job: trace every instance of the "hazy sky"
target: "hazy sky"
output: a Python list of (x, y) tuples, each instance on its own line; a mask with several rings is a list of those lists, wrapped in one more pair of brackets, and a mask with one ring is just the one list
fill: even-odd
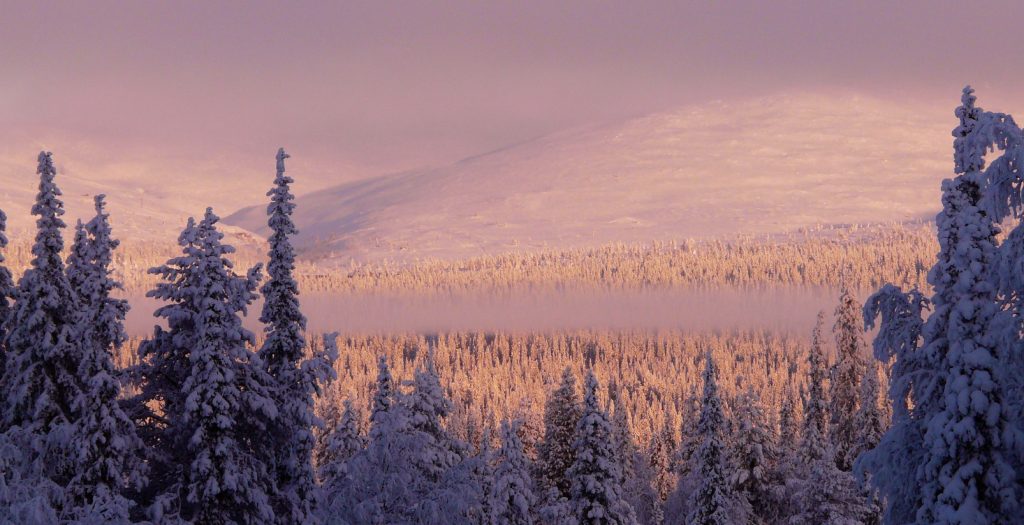
[(839, 90), (918, 100), (932, 98), (953, 109), (960, 86), (969, 81), (983, 93), (983, 106), (1009, 111), (1021, 103), (1020, 20), (1024, 20), (1024, 1), (958, 3), (953, 1), (853, 2), (514, 1), (423, 2), (378, 0), (370, 2), (105, 2), (4, 2), (0, 24), (0, 139), (11, 145), (75, 146), (105, 160), (119, 155), (163, 159), (193, 158), (266, 171), (277, 145), (287, 145), (308, 170), (322, 173), (323, 183), (427, 164), (439, 164), (564, 128), (711, 100), (764, 95), (783, 90)]

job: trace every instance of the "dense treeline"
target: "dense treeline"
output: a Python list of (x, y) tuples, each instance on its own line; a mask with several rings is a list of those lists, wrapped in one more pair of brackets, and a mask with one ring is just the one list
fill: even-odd
[[(587, 332), (563, 334), (497, 334), (469, 333), (341, 338), (337, 378), (318, 408), (330, 431), (321, 434), (318, 455), (329, 520), (338, 523), (770, 523), (868, 523), (879, 520), (880, 506), (852, 470), (853, 459), (876, 443), (884, 428), (888, 409), (880, 394), (884, 375), (867, 361), (857, 302), (845, 293), (835, 313), (834, 345), (828, 344), (820, 321), (812, 340), (757, 332), (722, 334)], [(510, 518), (505, 507), (494, 521), (495, 506), (507, 498), (493, 488), (512, 485), (520, 491), (519, 507)], [(499, 476), (508, 452), (517, 466)], [(420, 473), (421, 464), (432, 464), (433, 474)], [(411, 422), (427, 419), (429, 431)]]
[[(610, 245), (589, 249), (558, 250), (485, 256), (459, 261), (426, 260), (404, 264), (381, 262), (333, 266), (324, 261), (298, 260), (294, 277), (305, 293), (356, 294), (476, 294), (495, 296), (520, 291), (554, 290), (563, 291), (630, 290), (657, 288), (701, 289), (727, 287), (739, 289), (759, 289), (790, 286), (838, 289), (841, 279), (856, 290), (876, 289), (888, 281), (904, 287), (924, 287), (929, 261), (938, 250), (932, 224), (893, 225), (825, 230), (776, 238), (742, 238), (730, 241), (687, 241), (641, 245)], [(177, 247), (171, 243), (129, 242), (115, 253), (111, 266), (130, 295), (140, 295), (157, 284), (157, 278), (146, 271), (159, 264)], [(30, 242), (13, 242), (8, 249), (8, 265), (19, 275), (32, 259)], [(263, 260), (258, 248), (243, 242), (233, 258), (240, 267), (249, 267)]]

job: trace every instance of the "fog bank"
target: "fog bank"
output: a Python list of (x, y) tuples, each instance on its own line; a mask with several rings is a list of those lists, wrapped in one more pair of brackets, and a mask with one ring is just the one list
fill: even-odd
[[(465, 330), (500, 331), (545, 331), (587, 329), (680, 329), (696, 331), (746, 329), (767, 329), (783, 331), (809, 331), (819, 309), (831, 313), (839, 294), (831, 290), (786, 289), (767, 291), (746, 291), (732, 290), (698, 291), (674, 290), (666, 291), (578, 293), (518, 293), (499, 298), (474, 296), (432, 297), (405, 295), (302, 295), (301, 302), (311, 332), (339, 331), (343, 333), (428, 332)], [(132, 336), (149, 335), (155, 322), (152, 313), (160, 303), (148, 298), (129, 298), (132, 307), (127, 320), (127, 329)], [(258, 321), (260, 305), (256, 304), (250, 310), (245, 322), (250, 329), (260, 330)]]

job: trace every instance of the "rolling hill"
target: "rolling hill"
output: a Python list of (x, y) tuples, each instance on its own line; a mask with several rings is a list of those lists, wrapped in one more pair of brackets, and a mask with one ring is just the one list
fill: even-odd
[[(332, 187), (299, 197), (296, 219), (300, 229), (299, 244), (309, 257), (342, 260), (449, 258), (540, 247), (576, 247), (619, 241), (628, 242), (790, 232), (807, 226), (929, 219), (938, 208), (939, 181), (950, 173), (951, 121), (933, 108), (917, 108), (859, 96), (793, 95), (732, 103), (716, 102), (604, 125), (566, 131), (466, 159), (445, 167), (401, 173)], [(232, 214), (226, 222), (266, 236), (263, 204)]]

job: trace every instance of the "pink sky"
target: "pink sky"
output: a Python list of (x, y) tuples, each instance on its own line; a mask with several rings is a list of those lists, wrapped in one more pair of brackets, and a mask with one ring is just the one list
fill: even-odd
[(969, 81), (983, 93), (983, 106), (1010, 112), (1020, 105), (1019, 21), (1024, 19), (1024, 2), (923, 2), (605, 2), (601, 1), (407, 2), (25, 2), (5, 4), (0, 22), (0, 140), (19, 151), (41, 146), (90, 157), (101, 164), (119, 156), (188, 165), (186, 158), (264, 172), (277, 145), (287, 145), (307, 172), (321, 173), (318, 185), (428, 164), (440, 164), (565, 128), (711, 100), (758, 96), (782, 90), (850, 90), (890, 99), (934, 99), (953, 108), (960, 86)]

